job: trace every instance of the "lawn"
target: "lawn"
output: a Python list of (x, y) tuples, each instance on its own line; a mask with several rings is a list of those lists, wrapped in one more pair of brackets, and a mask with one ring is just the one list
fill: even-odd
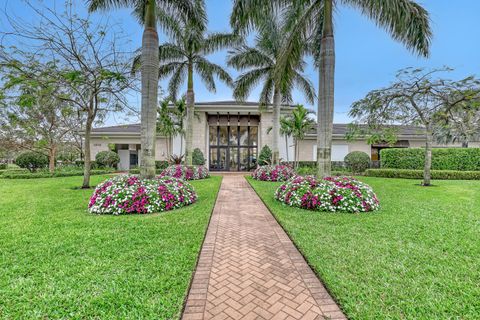
[[(176, 210), (152, 215), (102, 216), (89, 214), (86, 209), (89, 197), (93, 190), (74, 189), (81, 184), (82, 177), (70, 177), (30, 180), (0, 180), (0, 318), (5, 319), (72, 319), (171, 319), (179, 316), (222, 177), (216, 177), (192, 182), (199, 195), (198, 203)], [(101, 182), (107, 176), (93, 176), (92, 185)]]
[(375, 213), (352, 214), (315, 212), (284, 206), (273, 198), (274, 191), (280, 183), (262, 182), (248, 178), (252, 185), (291, 237), (346, 313), (350, 319), (478, 319), (480, 314), (480, 181), (434, 181), (435, 186), (426, 188), (414, 184), (420, 182), (413, 180), (370, 178), (360, 178), (372, 186), (380, 199), (382, 208)]

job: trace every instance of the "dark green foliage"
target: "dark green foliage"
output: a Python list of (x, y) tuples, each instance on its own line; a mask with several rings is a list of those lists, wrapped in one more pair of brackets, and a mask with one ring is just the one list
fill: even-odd
[(267, 165), (271, 164), (272, 160), (272, 152), (269, 146), (267, 145), (265, 145), (261, 150), (258, 159), (258, 163), (261, 167), (263, 165)]
[[(166, 169), (169, 165), (168, 161), (166, 160), (162, 160), (158, 161), (155, 161), (156, 170), (162, 170)], [(130, 174), (131, 172), (133, 170), (130, 170)]]
[(5, 163), (0, 163), (0, 170), (4, 170), (7, 169), (7, 164)]
[[(298, 175), (306, 176), (307, 175), (314, 175), (314, 177), (317, 173), (317, 169), (316, 167), (306, 166), (302, 166), (304, 167), (299, 167), (294, 171), (296, 171)], [(346, 171), (336, 170), (331, 172), (331, 176), (345, 176), (351, 175), (351, 173)]]
[(96, 162), (99, 166), (104, 167), (108, 167), (112, 168), (116, 166), (120, 161), (119, 155), (115, 152), (111, 151), (102, 151), (98, 153), (97, 152), (95, 159)]
[[(434, 148), (432, 151), (432, 170), (449, 170), (472, 171), (480, 171), (480, 148)], [(424, 165), (425, 149), (421, 148), (393, 148), (389, 149), (384, 149), (380, 151), (381, 168), (409, 169), (423, 170)]]
[(356, 173), (362, 173), (367, 169), (369, 168), (370, 164), (370, 158), (367, 153), (360, 151), (354, 151), (349, 153), (345, 156), (344, 161), (346, 166), (351, 172)]
[(21, 168), (25, 168), (34, 173), (37, 169), (46, 167), (48, 163), (48, 158), (46, 155), (36, 152), (25, 152), (20, 155), (15, 159), (15, 163)]
[[(377, 177), (393, 178), (416, 179), (423, 179), (423, 170), (401, 169), (369, 169), (364, 173), (368, 176)], [(443, 180), (480, 180), (480, 171), (469, 171), (447, 170), (432, 170), (431, 175), (432, 179)]]
[(206, 161), (205, 160), (204, 156), (202, 152), (199, 148), (195, 148), (193, 151), (192, 157), (192, 161), (193, 165), (204, 165)]
[[(46, 171), (36, 172), (29, 172), (17, 170), (7, 170), (2, 174), (1, 173), (0, 178), (11, 179), (25, 179), (48, 178), (62, 177), (77, 176), (81, 176), (84, 174), (83, 170), (71, 171), (72, 170), (64, 171), (60, 170), (56, 170), (53, 174)], [(97, 169), (91, 170), (91, 175), (99, 175), (104, 174), (113, 173), (113, 170), (108, 168), (104, 169)]]

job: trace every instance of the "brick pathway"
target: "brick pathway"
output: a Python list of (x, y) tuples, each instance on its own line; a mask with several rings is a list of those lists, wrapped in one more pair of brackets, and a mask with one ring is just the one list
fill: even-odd
[(182, 319), (346, 319), (343, 314), (285, 233), (242, 175), (226, 175), (224, 177), (193, 280)]

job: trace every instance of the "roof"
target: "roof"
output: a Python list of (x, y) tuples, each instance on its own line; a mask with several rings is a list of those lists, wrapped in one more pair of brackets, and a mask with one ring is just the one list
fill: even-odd
[[(131, 134), (136, 135), (140, 134), (140, 123), (134, 124), (128, 124), (98, 128), (94, 128), (91, 133), (98, 134), (104, 133), (115, 134), (121, 134), (126, 135)], [(408, 137), (414, 137), (423, 138), (424, 135), (423, 128), (418, 126), (406, 126), (398, 125), (397, 127), (399, 131), (399, 136)], [(348, 124), (333, 124), (333, 135), (337, 137), (344, 136), (348, 131)], [(316, 136), (316, 128), (309, 133), (309, 136)]]
[[(201, 102), (195, 102), (196, 107), (197, 106), (227, 106), (231, 105), (246, 106), (259, 106), (259, 102), (247, 101), (243, 102), (234, 100), (224, 100), (226, 101), (221, 101)], [(293, 107), (296, 105), (282, 104), (283, 107)], [(273, 104), (268, 104), (266, 105), (270, 106)]]

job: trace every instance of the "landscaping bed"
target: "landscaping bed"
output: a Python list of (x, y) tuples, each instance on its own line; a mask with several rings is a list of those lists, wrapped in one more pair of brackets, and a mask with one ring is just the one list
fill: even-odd
[(374, 189), (381, 203), (381, 209), (374, 214), (354, 215), (350, 214), (318, 212), (287, 206), (274, 199), (275, 191), (282, 183), (257, 181), (249, 177), (248, 180), (298, 247), (350, 319), (475, 319), (480, 313), (480, 270), (480, 247), (477, 242), (480, 231), (480, 181), (437, 181), (434, 188), (418, 187), (410, 180), (363, 177), (359, 178)]
[[(412, 179), (423, 179), (423, 170), (397, 169), (366, 169), (365, 175), (373, 177), (395, 178)], [(431, 170), (431, 178), (435, 180), (480, 180), (480, 171), (469, 171), (447, 170)]]
[[(69, 177), (32, 180), (0, 180), (0, 238), (2, 242), (0, 254), (0, 317), (7, 319), (97, 318), (102, 319), (170, 319), (179, 317), (220, 184), (221, 176), (191, 182), (199, 197), (193, 205), (157, 214), (112, 216), (89, 214), (86, 207), (93, 190), (75, 189), (81, 185), (82, 177)], [(103, 181), (109, 176), (93, 176), (92, 181), (93, 186)]]

